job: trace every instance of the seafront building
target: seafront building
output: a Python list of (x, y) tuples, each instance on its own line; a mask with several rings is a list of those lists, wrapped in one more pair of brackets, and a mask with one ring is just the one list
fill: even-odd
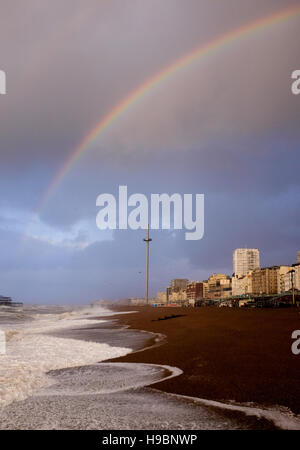
[(260, 268), (260, 255), (258, 249), (239, 248), (234, 250), (233, 255), (233, 265), (232, 288), (232, 295), (244, 295), (252, 293), (252, 271)]
[(185, 303), (187, 300), (187, 294), (186, 290), (182, 289), (184, 290), (180, 290), (173, 292), (171, 291), (168, 295), (167, 299), (167, 303)]
[(292, 269), (295, 270), (294, 277), (294, 288), (298, 290), (300, 290), (300, 263), (299, 263), (292, 266)]
[(278, 272), (279, 266), (274, 266), (272, 267), (267, 267), (260, 269), (255, 269), (252, 273), (252, 278), (253, 294), (265, 294), (269, 295), (278, 293)]
[(186, 294), (189, 305), (194, 306), (195, 306), (195, 302), (198, 301), (202, 300), (204, 297), (204, 283), (195, 281), (187, 284)]
[(257, 269), (252, 272), (252, 278), (253, 294), (266, 294), (268, 295), (273, 294), (279, 294), (287, 291), (286, 286), (286, 276), (292, 268), (291, 266), (273, 266), (271, 267), (266, 267), (261, 269)]
[(186, 290), (189, 280), (185, 278), (183, 279), (175, 279), (171, 280), (170, 286), (172, 290), (172, 292), (178, 292), (184, 290)]
[(166, 304), (167, 302), (167, 297), (166, 292), (162, 291), (156, 294), (156, 298), (155, 299), (158, 304)]
[(214, 274), (209, 277), (208, 282), (208, 289), (207, 298), (212, 299), (220, 299), (228, 297), (232, 295), (232, 292), (231, 279), (228, 275), (222, 274)]
[(254, 294), (278, 294), (278, 281), (277, 274), (278, 266), (274, 266), (272, 267), (267, 267), (260, 269), (255, 269), (252, 273), (252, 286)]
[(286, 292), (285, 285), (286, 276), (292, 269), (292, 267), (291, 266), (281, 265), (283, 266), (279, 266), (278, 273), (278, 293), (281, 293)]
[(233, 267), (234, 271), (232, 278), (224, 273), (219, 273), (211, 275), (207, 280), (190, 282), (185, 278), (178, 278), (171, 281), (165, 292), (159, 292), (156, 297), (156, 304), (196, 306), (215, 304), (222, 306), (227, 304), (233, 306), (253, 303), (255, 298), (263, 304), (264, 298), (273, 295), (275, 304), (279, 304), (282, 298), (286, 297), (286, 302), (290, 293), (293, 288), (298, 296), (296, 303), (300, 305), (300, 283), (300, 252), (297, 253), (298, 263), (290, 265), (277, 265), (260, 268), (260, 255), (258, 249), (246, 249), (236, 249), (233, 253)]
[(245, 275), (236, 275), (238, 276), (233, 275), (232, 280), (232, 295), (245, 295), (250, 294), (253, 292), (252, 287), (252, 272), (254, 271), (250, 271)]
[(208, 285), (208, 280), (205, 280), (201, 283), (203, 283), (203, 297), (204, 299), (208, 297), (209, 286)]
[(239, 248), (234, 250), (233, 255), (233, 271), (235, 276), (243, 276), (247, 275), (249, 271), (256, 269), (260, 267), (260, 255), (258, 249)]
[(285, 276), (285, 290), (286, 292), (292, 290), (292, 288), (297, 289), (295, 290), (300, 290), (300, 262), (296, 264), (292, 265), (291, 270), (286, 273)]
[(189, 284), (189, 280), (185, 278), (178, 278), (176, 279), (172, 279), (169, 286), (166, 289), (166, 303), (172, 303), (176, 302), (178, 303), (182, 303), (186, 302), (187, 298), (187, 291), (186, 293), (188, 282)]

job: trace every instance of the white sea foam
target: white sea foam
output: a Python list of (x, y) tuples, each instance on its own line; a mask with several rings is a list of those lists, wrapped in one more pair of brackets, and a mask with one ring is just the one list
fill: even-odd
[(112, 347), (107, 344), (83, 341), (74, 339), (60, 338), (47, 335), (48, 332), (82, 326), (91, 325), (95, 323), (99, 324), (99, 320), (93, 321), (90, 316), (99, 316), (106, 311), (101, 308), (89, 309), (58, 314), (36, 314), (34, 321), (14, 325), (14, 329), (11, 329), (11, 325), (7, 326), (2, 324), (1, 328), (6, 332), (7, 340), (7, 350), (5, 355), (0, 355), (0, 406), (4, 406), (15, 400), (22, 400), (41, 387), (51, 385), (53, 381), (51, 377), (45, 373), (50, 370), (92, 364), (111, 358), (121, 356), (129, 353), (131, 349), (123, 347)]
[(270, 408), (265, 408), (252, 405), (251, 406), (234, 403), (225, 403), (217, 401), (182, 395), (169, 393), (166, 395), (178, 398), (184, 398), (190, 400), (194, 403), (201, 405), (225, 410), (238, 411), (243, 413), (248, 416), (255, 416), (259, 418), (263, 418), (273, 422), (276, 427), (288, 430), (300, 430), (300, 417), (295, 415), (287, 408), (279, 407), (281, 406)]
[(105, 394), (114, 393), (147, 386), (181, 375), (183, 373), (181, 369), (167, 365), (163, 365), (140, 363), (120, 363), (114, 362), (112, 363), (99, 363), (80, 367), (64, 369), (60, 371), (56, 371), (53, 375), (55, 382), (50, 387), (46, 387), (36, 393), (36, 396), (62, 395), (67, 396), (99, 394)]
[(253, 417), (245, 420), (243, 414), (233, 417), (210, 406), (200, 405), (195, 402), (187, 401), (185, 397), (171, 395), (151, 388), (143, 388), (160, 380), (179, 375), (181, 371), (173, 367), (150, 364), (124, 363), (110, 363), (104, 362), (96, 364), (54, 371), (51, 375), (55, 381), (52, 386), (43, 388), (23, 402), (15, 402), (0, 411), (0, 429), (98, 429), (119, 430), (146, 429), (150, 430), (173, 429), (226, 429), (263, 428), (266, 424)]

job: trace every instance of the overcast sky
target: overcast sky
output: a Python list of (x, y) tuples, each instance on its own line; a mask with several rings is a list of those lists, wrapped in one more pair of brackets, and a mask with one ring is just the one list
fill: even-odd
[(99, 231), (96, 226), (96, 197), (102, 193), (117, 193), (118, 185), (128, 185), (128, 193), (205, 193), (205, 235), (201, 241), (185, 241), (183, 231), (152, 231), (150, 278), (151, 295), (166, 288), (171, 278), (186, 277), (192, 280), (201, 280), (216, 272), (232, 273), (232, 251), (238, 247), (260, 248), (262, 265), (295, 263), (300, 245), (300, 156), (299, 152), (300, 124), (300, 96), (291, 94), (291, 73), (300, 67), (300, 15), (238, 39), (177, 72), (158, 85), (132, 106), (96, 139), (82, 158), (76, 163), (40, 210), (38, 205), (58, 171), (94, 125), (128, 94), (149, 78), (188, 52), (231, 30), (300, 2), (283, 0), (114, 0), (0, 0), (0, 67), (7, 75), (7, 94), (0, 97), (0, 293), (24, 302), (81, 303), (100, 298), (121, 298), (144, 295), (144, 231)]

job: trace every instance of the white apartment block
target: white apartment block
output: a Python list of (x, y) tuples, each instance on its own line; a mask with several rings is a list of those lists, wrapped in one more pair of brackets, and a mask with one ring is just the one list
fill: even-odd
[(240, 248), (234, 250), (233, 255), (233, 271), (236, 276), (243, 276), (247, 275), (249, 271), (260, 268), (260, 259), (259, 250), (257, 249)]

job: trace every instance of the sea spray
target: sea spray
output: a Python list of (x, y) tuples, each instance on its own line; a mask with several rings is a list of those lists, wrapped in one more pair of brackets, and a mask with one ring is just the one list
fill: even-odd
[(84, 365), (91, 364), (110, 358), (121, 356), (131, 352), (131, 348), (119, 347), (113, 347), (107, 344), (55, 337), (47, 335), (47, 332), (101, 323), (87, 318), (88, 314), (101, 315), (102, 309), (87, 310), (68, 313), (63, 315), (43, 314), (36, 316), (36, 320), (18, 326), (18, 330), (5, 330), (10, 337), (7, 343), (7, 349), (6, 354), (1, 355), (0, 376), (0, 407), (5, 406), (16, 400), (23, 400), (37, 389), (52, 385), (53, 379), (46, 373), (51, 370)]

